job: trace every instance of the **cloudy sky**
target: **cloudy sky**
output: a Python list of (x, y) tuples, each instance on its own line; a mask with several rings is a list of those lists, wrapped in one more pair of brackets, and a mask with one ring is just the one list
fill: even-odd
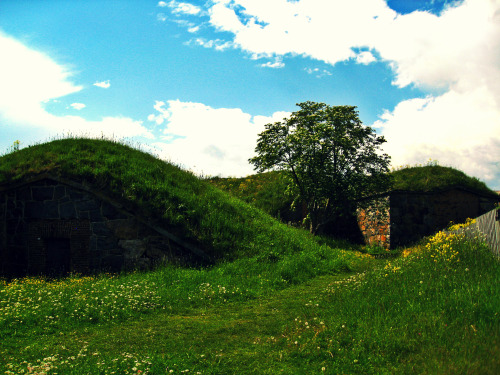
[(42, 1), (0, 0), (0, 153), (5, 153), (17, 139), (23, 147), (69, 134), (123, 138), (197, 173), (208, 175), (242, 176), (254, 173), (247, 161), (253, 154), (257, 137), (267, 123), (281, 120), (297, 108), (296, 103), (310, 100), (335, 105), (356, 105), (362, 122), (386, 137), (385, 151), (392, 156), (393, 166), (426, 163), (431, 159), (460, 169), (486, 182), (492, 188), (500, 190), (500, 0), (224, 0), (108, 1), (104, 0)]

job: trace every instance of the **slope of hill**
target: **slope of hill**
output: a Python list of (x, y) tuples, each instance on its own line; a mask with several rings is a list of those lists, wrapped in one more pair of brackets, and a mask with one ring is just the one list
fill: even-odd
[(412, 167), (408, 166), (394, 171), (391, 173), (394, 178), (393, 190), (426, 191), (430, 191), (448, 188), (458, 186), (489, 194), (494, 193), (485, 183), (474, 177), (468, 176), (463, 172), (454, 168), (434, 165)]
[[(214, 185), (236, 197), (254, 205), (275, 217), (293, 221), (293, 217), (301, 221), (300, 212), (293, 212), (290, 208), (293, 198), (286, 194), (286, 183), (281, 172), (270, 172), (253, 175), (243, 178), (213, 178), (208, 180)], [(419, 192), (425, 192), (458, 186), (487, 194), (495, 194), (495, 192), (488, 188), (485, 183), (474, 177), (469, 176), (457, 169), (432, 164), (424, 166), (409, 166), (392, 171), (393, 181), (392, 190), (403, 190)]]
[(0, 184), (22, 181), (26, 178), (46, 173), (74, 181), (98, 190), (138, 214), (149, 219), (155, 224), (175, 229), (175, 233), (187, 239), (193, 239), (214, 259), (230, 260), (260, 254), (281, 254), (318, 246), (317, 241), (306, 233), (283, 225), (258, 209), (230, 196), (192, 174), (149, 154), (113, 141), (84, 139), (63, 139), (27, 148), (0, 157)]

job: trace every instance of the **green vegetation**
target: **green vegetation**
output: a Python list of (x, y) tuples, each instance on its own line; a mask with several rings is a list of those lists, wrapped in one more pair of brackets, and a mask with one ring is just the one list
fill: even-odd
[[(168, 266), (154, 271), (113, 276), (76, 277), (50, 282), (32, 278), (0, 284), (0, 372), (7, 374), (33, 373), (38, 374), (307, 374), (415, 374), (449, 374), (466, 373), (497, 374), (500, 368), (500, 265), (486, 246), (475, 240), (466, 240), (462, 235), (439, 233), (417, 247), (405, 250), (399, 258), (388, 261), (375, 261), (365, 255), (358, 255), (358, 273), (329, 275), (327, 269), (310, 273), (324, 253), (294, 254), (282, 259), (255, 257), (221, 264), (209, 269), (185, 269)], [(295, 275), (294, 284), (286, 281), (286, 275)]]
[[(219, 188), (242, 200), (253, 204), (276, 218), (283, 218), (287, 221), (298, 221), (302, 219), (299, 212), (294, 213), (289, 209), (294, 199), (286, 193), (286, 185), (280, 172), (271, 172), (252, 175), (244, 178), (210, 178), (210, 182)], [(435, 162), (422, 166), (407, 166), (399, 168), (391, 172), (393, 183), (392, 189), (422, 192), (444, 189), (455, 186), (460, 186), (488, 194), (494, 193), (485, 183), (454, 168), (440, 166)]]
[(276, 254), (280, 256), (318, 247), (316, 239), (305, 232), (285, 226), (260, 210), (239, 200), (234, 198), (195, 176), (151, 155), (113, 141), (84, 139), (64, 139), (27, 148), (0, 157), (0, 184), (18, 181), (30, 176), (45, 173), (50, 173), (93, 186), (141, 215), (145, 216), (183, 237), (195, 241), (212, 257), (219, 260), (228, 260), (261, 254)]
[(228, 192), (235, 197), (253, 205), (274, 217), (279, 218), (285, 216), (289, 216), (293, 199), (291, 195), (287, 193), (287, 182), (282, 173), (275, 171), (271, 172), (266, 172), (241, 178), (226, 178), (214, 177), (208, 178), (208, 181), (224, 191)]
[[(468, 240), (463, 235), (440, 232), (413, 248), (404, 250), (399, 257), (383, 261), (350, 249), (334, 239), (320, 238), (282, 224), (261, 211), (178, 168), (132, 148), (108, 141), (66, 139), (13, 152), (0, 158), (0, 183), (19, 180), (28, 176), (48, 172), (98, 187), (114, 198), (202, 243), (219, 261), (211, 266), (194, 268), (166, 265), (155, 270), (117, 275), (75, 276), (55, 281), (36, 278), (0, 282), (0, 373), (9, 374), (237, 374), (355, 374), (471, 373), (498, 374), (500, 367), (500, 264), (485, 245), (477, 239)], [(278, 175), (268, 174), (270, 184)], [(259, 189), (253, 191), (255, 198), (260, 197)]]
[(392, 172), (394, 179), (393, 190), (399, 190), (422, 191), (429, 191), (442, 189), (450, 187), (459, 186), (479, 191), (485, 193), (495, 193), (487, 187), (485, 183), (474, 177), (470, 177), (463, 172), (453, 168), (440, 166), (436, 163), (429, 163), (428, 165), (422, 166), (406, 166)]
[(274, 170), (282, 171), (287, 178), (287, 189), (294, 198), (294, 202), (301, 203), (307, 207), (306, 221), (312, 234), (320, 234), (327, 225), (353, 215), (359, 200), (367, 195), (386, 191), (390, 186), (391, 180), (389, 174), (390, 155), (380, 153), (380, 146), (386, 142), (383, 136), (377, 136), (374, 129), (362, 125), (355, 106), (331, 106), (321, 103), (307, 101), (296, 105), (301, 108), (282, 121), (265, 125), (265, 130), (259, 134), (256, 150), (257, 155), (249, 160), (259, 172)]

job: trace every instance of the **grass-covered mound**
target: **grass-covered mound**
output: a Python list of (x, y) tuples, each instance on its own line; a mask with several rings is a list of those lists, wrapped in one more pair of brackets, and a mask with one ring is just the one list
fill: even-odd
[(404, 190), (422, 192), (445, 189), (458, 186), (489, 194), (495, 194), (492, 190), (488, 188), (486, 184), (478, 179), (467, 175), (463, 172), (454, 168), (430, 164), (425, 166), (407, 167), (395, 170), (391, 173), (393, 177), (393, 190)]
[[(293, 199), (286, 191), (287, 186), (285, 178), (281, 172), (270, 172), (257, 174), (242, 178), (223, 178), (217, 177), (208, 179), (212, 184), (238, 198), (256, 206), (275, 217), (293, 221), (294, 217), (297, 221), (302, 217), (295, 218), (301, 213), (299, 208), (294, 212), (290, 209)], [(485, 183), (474, 177), (468, 176), (463, 172), (454, 168), (440, 166), (434, 163), (423, 166), (408, 166), (389, 172), (393, 178), (392, 190), (402, 190), (418, 192), (427, 192), (455, 187), (461, 187), (487, 194), (495, 194)]]
[[(283, 225), (258, 209), (225, 193), (194, 175), (149, 154), (113, 141), (85, 139), (62, 139), (12, 152), (0, 158), (0, 184), (21, 181), (31, 176), (47, 173), (89, 185), (121, 203), (131, 211), (148, 218), (155, 224), (166, 227), (185, 238), (194, 240), (206, 252), (215, 259), (232, 260), (242, 257), (258, 256), (275, 258), (299, 251), (306, 253), (319, 246), (316, 240), (306, 233)], [(338, 256), (331, 253), (331, 261)]]
[(215, 177), (209, 178), (209, 182), (221, 189), (242, 200), (253, 205), (275, 217), (281, 217), (289, 212), (292, 201), (292, 197), (287, 192), (287, 183), (282, 173), (275, 171), (246, 176), (241, 178), (228, 177), (228, 178)]

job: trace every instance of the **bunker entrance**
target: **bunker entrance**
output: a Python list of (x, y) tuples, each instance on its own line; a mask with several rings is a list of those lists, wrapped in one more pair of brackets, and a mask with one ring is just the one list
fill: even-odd
[(71, 269), (71, 246), (69, 238), (46, 238), (46, 260), (45, 269), (46, 275), (54, 277), (60, 277), (68, 275)]

